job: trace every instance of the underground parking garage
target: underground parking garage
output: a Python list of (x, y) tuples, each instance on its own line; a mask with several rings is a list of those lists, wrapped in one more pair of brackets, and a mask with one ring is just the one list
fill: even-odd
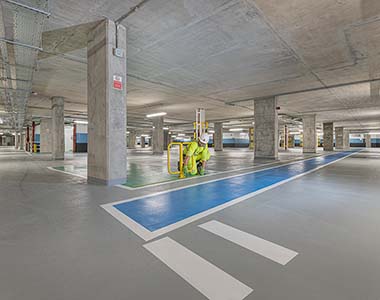
[(380, 293), (379, 228), (380, 128), (380, 4), (377, 0), (321, 1), (295, 0), (119, 0), (101, 1), (79, 0), (1, 0), (0, 6), (0, 300), (130, 299), (135, 300), (202, 300), (284, 299), (299, 300), (378, 300)]

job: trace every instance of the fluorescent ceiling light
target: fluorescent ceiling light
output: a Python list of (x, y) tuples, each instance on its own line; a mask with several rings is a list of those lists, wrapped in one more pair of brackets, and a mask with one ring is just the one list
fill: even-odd
[(158, 112), (160, 113), (147, 114), (146, 117), (149, 118), (161, 116), (163, 116), (167, 114), (166, 112)]
[(185, 136), (185, 134), (181, 133), (179, 133), (178, 136)]
[(370, 135), (380, 135), (380, 132), (371, 132)]
[(243, 131), (243, 128), (233, 128), (229, 129), (229, 131), (234, 132)]
[(88, 121), (84, 120), (75, 120), (74, 123), (79, 124), (88, 124)]
[(163, 127), (163, 130), (169, 130), (169, 127)]
[(209, 133), (214, 134), (216, 132), (213, 130), (209, 130)]

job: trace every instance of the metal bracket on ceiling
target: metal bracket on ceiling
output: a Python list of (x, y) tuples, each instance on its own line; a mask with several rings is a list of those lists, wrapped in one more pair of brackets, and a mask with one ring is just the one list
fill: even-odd
[(2, 0), (4, 1), (11, 4), (21, 7), (25, 9), (31, 10), (31, 11), (45, 15), (48, 17), (52, 14), (50, 13), (37, 8), (29, 6), (25, 4), (10, 0)]
[(0, 38), (0, 42), (4, 42), (6, 43), (13, 44), (13, 45), (27, 48), (38, 51), (43, 51), (43, 49), (39, 47), (15, 41), (4, 38)]

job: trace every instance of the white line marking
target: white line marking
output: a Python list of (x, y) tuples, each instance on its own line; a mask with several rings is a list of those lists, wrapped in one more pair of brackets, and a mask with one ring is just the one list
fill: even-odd
[(65, 171), (55, 169), (54, 167), (48, 167), (46, 168), (52, 171), (63, 173), (65, 174), (74, 176), (86, 179), (88, 178), (82, 175), (77, 174)]
[(166, 237), (164, 238), (144, 245), (145, 248), (165, 264), (196, 289), (206, 297), (211, 300), (241, 300), (247, 297), (253, 290), (230, 275), (204, 259), (170, 238)]
[[(298, 175), (282, 181), (262, 189), (232, 200), (213, 208), (187, 218), (152, 232), (122, 213), (112, 206), (117, 204), (124, 203), (143, 198), (155, 196), (170, 192), (204, 184), (234, 177), (240, 176), (245, 174), (241, 174), (223, 178), (182, 187), (151, 194), (140, 196), (133, 198), (101, 205), (101, 207), (123, 224), (144, 240), (148, 241), (159, 236), (184, 226), (190, 223), (234, 205), (246, 200), (291, 181), (316, 171), (329, 165), (337, 162), (358, 153), (357, 151), (353, 153), (304, 173)], [(275, 167), (259, 170), (254, 172), (246, 173), (248, 174), (269, 169), (276, 168)], [(291, 166), (292, 163), (286, 164)], [(281, 165), (280, 167), (286, 165)]]
[(298, 253), (294, 251), (261, 238), (214, 220), (198, 226), (231, 242), (267, 258), (282, 265), (285, 265), (293, 259)]

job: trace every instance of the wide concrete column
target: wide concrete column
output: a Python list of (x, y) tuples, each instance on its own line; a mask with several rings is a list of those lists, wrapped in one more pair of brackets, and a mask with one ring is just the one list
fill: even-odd
[(271, 98), (260, 99), (254, 100), (254, 115), (255, 119), (254, 138), (254, 148), (255, 146), (254, 157), (257, 158), (265, 158), (278, 159), (278, 122), (277, 101), (277, 97), (269, 97)]
[[(126, 28), (118, 24), (116, 33), (115, 22), (108, 20), (102, 20), (88, 35), (87, 53), (88, 61), (88, 94), (88, 181), (108, 185), (114, 185), (126, 182), (127, 172), (126, 158), (127, 154), (126, 135), (127, 122), (126, 105), (126, 80), (127, 76), (126, 65)], [(125, 54), (120, 57), (114, 55), (113, 50), (118, 47)]]
[(18, 149), (19, 147), (19, 134), (16, 130), (15, 132), (15, 149)]
[(170, 135), (168, 130), (164, 130), (163, 133), (164, 138), (164, 142), (163, 149), (166, 150), (167, 150), (169, 143), (170, 145), (171, 139), (171, 135)]
[(349, 135), (350, 135), (348, 130), (343, 130), (343, 149), (346, 150), (350, 149), (350, 144)]
[(161, 116), (160, 117), (156, 117), (152, 119), (153, 123), (153, 136), (152, 134), (153, 142), (153, 154), (163, 154), (164, 148), (164, 132), (163, 128), (164, 122), (164, 118), (165, 117)]
[(335, 148), (338, 150), (343, 150), (343, 142), (344, 128), (342, 127), (335, 127)]
[(40, 153), (51, 153), (52, 151), (52, 119), (48, 118), (42, 118), (40, 122)]
[(143, 136), (140, 137), (140, 142), (141, 148), (145, 148), (145, 137)]
[(51, 101), (52, 103), (52, 156), (53, 160), (64, 160), (65, 144), (64, 120), (64, 97), (52, 97)]
[(317, 151), (317, 141), (316, 120), (316, 115), (304, 115), (303, 118), (303, 152), (306, 153), (316, 153)]
[(130, 130), (129, 132), (127, 145), (128, 149), (135, 149), (136, 147), (136, 132), (134, 130)]
[(331, 122), (329, 123), (323, 123), (323, 147), (324, 151), (333, 151), (334, 149), (334, 130), (333, 123)]
[(217, 151), (223, 151), (223, 123), (221, 122), (216, 122), (218, 123), (214, 123), (214, 150)]
[(25, 132), (21, 132), (20, 137), (20, 142), (19, 149), (21, 150), (25, 150)]
[(366, 148), (371, 148), (371, 138), (370, 134), (366, 134), (365, 136), (365, 140)]

